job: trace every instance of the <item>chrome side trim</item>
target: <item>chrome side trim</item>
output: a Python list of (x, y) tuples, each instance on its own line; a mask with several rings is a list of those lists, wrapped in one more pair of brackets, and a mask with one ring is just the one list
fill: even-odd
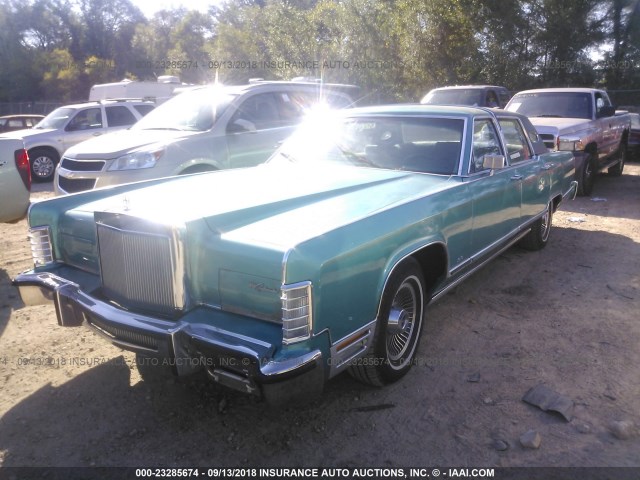
[[(526, 224), (518, 227), (475, 254), (448, 272), (450, 277), (454, 276), (470, 264), (474, 263), (477, 259), (482, 257), (492, 250), (496, 248), (511, 237), (515, 235), (518, 240), (512, 241), (507, 243), (510, 247), (530, 231), (530, 225), (546, 214), (546, 207), (542, 212), (534, 217)], [(501, 252), (505, 250), (504, 249), (499, 251)]]
[(331, 347), (331, 356), (329, 360), (329, 379), (348, 368), (350, 362), (366, 354), (371, 344), (375, 332), (376, 320), (374, 320), (353, 332), (336, 342)]
[[(434, 303), (438, 300), (450, 290), (477, 271), (482, 267), (508, 249), (523, 238), (530, 232), (530, 227), (521, 232), (503, 246), (495, 251), (495, 252), (479, 263), (469, 271), (464, 274), (435, 294), (433, 296), (430, 303)], [(473, 259), (478, 258), (479, 254), (476, 254)], [(465, 266), (471, 259), (464, 263)], [(460, 269), (457, 266), (456, 271)], [(497, 242), (492, 245), (494, 245), (500, 242)], [(502, 237), (507, 239), (508, 237)], [(453, 274), (449, 275), (453, 277)], [(482, 251), (488, 250), (486, 249)]]

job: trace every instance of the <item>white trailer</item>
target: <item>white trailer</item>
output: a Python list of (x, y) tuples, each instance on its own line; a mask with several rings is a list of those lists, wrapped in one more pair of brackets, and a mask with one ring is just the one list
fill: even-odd
[(140, 99), (151, 100), (158, 104), (162, 103), (170, 98), (173, 94), (174, 89), (183, 86), (177, 76), (159, 76), (156, 82), (148, 81), (135, 81), (126, 79), (119, 82), (101, 84), (97, 84), (90, 88), (89, 101), (95, 101), (111, 99)]

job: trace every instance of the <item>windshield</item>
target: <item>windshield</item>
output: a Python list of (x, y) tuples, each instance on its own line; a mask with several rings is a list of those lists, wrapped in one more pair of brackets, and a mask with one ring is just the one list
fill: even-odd
[(634, 129), (640, 129), (640, 115), (636, 114), (631, 114), (631, 127)]
[(61, 129), (65, 126), (69, 119), (76, 111), (75, 109), (71, 108), (62, 107), (55, 110), (48, 115), (37, 124), (34, 128), (41, 129)]
[(507, 110), (520, 113), (530, 117), (582, 118), (587, 119), (592, 119), (591, 104), (591, 97), (589, 93), (569, 92), (538, 92), (534, 93), (517, 94), (513, 97), (507, 107)]
[(399, 170), (444, 175), (457, 174), (461, 150), (464, 123), (463, 119), (440, 118), (387, 117), (355, 117), (323, 122), (307, 121), (282, 145), (269, 162), (291, 162), (305, 164), (331, 163), (346, 164), (362, 167)]
[(483, 89), (448, 89), (446, 90), (435, 90), (428, 93), (420, 103), (426, 104), (447, 105), (465, 105), (474, 106), (483, 105)]
[(182, 93), (166, 102), (152, 111), (130, 128), (134, 130), (170, 130), (193, 131), (205, 131), (212, 128), (216, 120), (236, 96), (224, 93), (218, 89), (197, 89)]

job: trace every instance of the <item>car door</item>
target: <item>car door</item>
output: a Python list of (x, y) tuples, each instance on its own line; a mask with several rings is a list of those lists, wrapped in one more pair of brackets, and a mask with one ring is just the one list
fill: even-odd
[(521, 177), (520, 182), (522, 186), (521, 219), (522, 224), (526, 223), (544, 211), (549, 197), (550, 185), (550, 174), (546, 173), (547, 166), (542, 161), (539, 156), (535, 155), (524, 128), (518, 118), (497, 118), (505, 141), (509, 163), (514, 169), (514, 175)]
[(598, 150), (600, 159), (610, 156), (616, 149), (621, 134), (615, 127), (615, 117), (603, 115), (602, 111), (604, 107), (612, 107), (609, 99), (597, 91), (595, 94), (596, 118), (596, 124), (601, 138)]
[(106, 131), (103, 125), (103, 114), (101, 106), (95, 106), (81, 109), (71, 118), (65, 127), (64, 135), (63, 133), (62, 143), (65, 150), (81, 142), (102, 134)]
[(281, 117), (276, 96), (282, 97), (286, 93), (259, 93), (246, 98), (239, 106), (228, 122), (226, 129), (229, 160), (229, 168), (236, 168), (253, 166), (266, 161), (275, 150), (280, 142), (286, 138), (293, 130), (293, 124), (286, 119)]
[(520, 225), (522, 187), (522, 177), (513, 166), (507, 165), (503, 168), (489, 169), (483, 164), (486, 158), (492, 156), (505, 156), (496, 125), (490, 118), (475, 118), (473, 126), (473, 134), (469, 179), (469, 186), (473, 204), (472, 246), (476, 256), (485, 253), (487, 249), (506, 237)]

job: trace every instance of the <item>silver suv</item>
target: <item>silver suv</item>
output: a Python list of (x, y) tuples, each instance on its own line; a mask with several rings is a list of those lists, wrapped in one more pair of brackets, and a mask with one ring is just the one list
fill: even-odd
[(128, 100), (108, 100), (63, 106), (53, 111), (31, 129), (19, 130), (4, 134), (0, 137), (9, 138), (23, 138), (31, 161), (32, 178), (36, 181), (44, 182), (53, 179), (55, 168), (63, 152), (78, 143), (105, 133), (128, 128), (152, 110), (155, 106), (152, 102)]
[(73, 193), (100, 187), (153, 179), (174, 175), (252, 166), (265, 161), (276, 148), (293, 130), (305, 114), (322, 104), (335, 108), (347, 107), (354, 103), (350, 93), (356, 91), (358, 87), (311, 82), (285, 82), (258, 81), (242, 86), (203, 86), (189, 89), (161, 105), (130, 129), (87, 141), (66, 151), (56, 172), (55, 189), (57, 194)]

